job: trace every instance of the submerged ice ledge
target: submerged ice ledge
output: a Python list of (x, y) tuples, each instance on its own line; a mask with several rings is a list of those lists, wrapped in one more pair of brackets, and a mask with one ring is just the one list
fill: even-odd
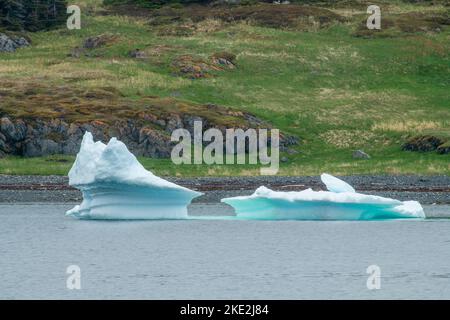
[(279, 192), (271, 190), (263, 186), (258, 188), (252, 195), (227, 198), (222, 199), (221, 201), (232, 206), (236, 213), (238, 219), (277, 220), (289, 219), (294, 220), (370, 220), (416, 218), (426, 218), (423, 209), (418, 201), (403, 201), (377, 196), (357, 193), (349, 184), (337, 178), (324, 173), (321, 178), (329, 191), (315, 191), (308, 189), (298, 192)]
[(106, 145), (99, 141), (94, 142), (91, 133), (86, 132), (83, 138), (79, 152), (69, 174), (69, 184), (77, 188), (82, 192), (83, 200), (81, 204), (68, 211), (67, 215), (85, 219), (187, 219), (187, 206), (192, 199), (201, 195), (200, 193), (175, 184), (156, 176), (145, 169), (123, 143), (114, 138)]

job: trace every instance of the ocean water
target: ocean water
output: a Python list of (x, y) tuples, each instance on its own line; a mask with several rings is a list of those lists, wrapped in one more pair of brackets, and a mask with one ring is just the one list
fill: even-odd
[[(0, 299), (130, 299), (134, 298), (153, 299), (401, 299), (450, 299), (450, 219), (436, 218), (419, 221), (245, 221), (223, 220), (145, 221), (83, 221), (65, 217), (64, 213), (73, 204), (22, 204), (18, 205), (0, 204)], [(233, 214), (232, 209), (220, 204), (195, 204), (190, 207), (190, 215)], [(78, 265), (81, 271), (81, 290), (71, 290), (66, 287), (67, 269), (71, 265)], [(380, 267), (380, 290), (369, 290), (366, 285), (369, 275), (365, 271), (370, 264)], [(425, 206), (426, 215), (435, 217), (450, 216), (450, 206)]]

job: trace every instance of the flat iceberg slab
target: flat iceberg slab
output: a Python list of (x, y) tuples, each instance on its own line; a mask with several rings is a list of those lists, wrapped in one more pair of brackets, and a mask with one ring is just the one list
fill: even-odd
[(187, 206), (192, 199), (203, 194), (175, 184), (156, 176), (144, 168), (122, 142), (113, 137), (106, 146), (101, 141), (94, 142), (91, 133), (86, 132), (83, 138), (79, 152), (69, 174), (69, 184), (82, 191), (83, 197), (82, 203), (70, 210), (65, 214), (83, 219), (187, 219)]
[(402, 201), (378, 196), (356, 193), (353, 188), (345, 182), (330, 175), (325, 174), (321, 177), (327, 188), (335, 191), (315, 191), (309, 189), (298, 192), (279, 192), (271, 190), (263, 186), (258, 188), (252, 195), (225, 198), (220, 201), (232, 206), (237, 214), (237, 218), (246, 219), (275, 220), (371, 220), (413, 218), (426, 218), (423, 209), (418, 201)]

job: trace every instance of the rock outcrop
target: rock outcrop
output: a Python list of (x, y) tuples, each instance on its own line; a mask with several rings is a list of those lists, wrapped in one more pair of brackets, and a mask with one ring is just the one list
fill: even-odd
[[(215, 71), (223, 71), (229, 69), (236, 69), (236, 55), (228, 52), (218, 52), (210, 56), (208, 60), (200, 57), (188, 55), (183, 55), (175, 57), (172, 61), (171, 66), (174, 74), (177, 75), (192, 79), (205, 78), (213, 77)], [(132, 53), (135, 57), (138, 52), (134, 51)]]
[(141, 127), (134, 121), (128, 121), (118, 122), (113, 125), (107, 125), (99, 121), (93, 121), (89, 123), (68, 123), (62, 120), (57, 119), (50, 121), (37, 120), (26, 122), (20, 119), (13, 121), (7, 117), (0, 118), (0, 151), (4, 154), (10, 154), (28, 157), (42, 156), (54, 154), (58, 154), (75, 155), (78, 151), (83, 136), (86, 131), (91, 131), (98, 140), (106, 141), (113, 136), (118, 136), (128, 144), (135, 155), (159, 158), (169, 157), (171, 148), (170, 135), (161, 132), (147, 127)]
[(450, 153), (450, 140), (447, 140), (441, 137), (436, 136), (432, 135), (423, 135), (421, 136), (416, 136), (411, 138), (402, 145), (402, 150), (407, 151), (425, 152), (429, 152), (434, 151), (440, 154), (446, 154)]
[(356, 159), (369, 159), (371, 158), (370, 155), (369, 155), (362, 150), (355, 150), (352, 155), (353, 158)]
[[(171, 141), (171, 131), (180, 128), (186, 128), (193, 136), (193, 129), (194, 121), (202, 121), (204, 131), (215, 126), (206, 119), (198, 116), (174, 114), (165, 119), (148, 116), (146, 118), (155, 125), (146, 125), (137, 119), (129, 119), (109, 124), (99, 121), (93, 121), (85, 123), (68, 123), (61, 119), (28, 121), (21, 119), (13, 120), (4, 116), (0, 120), (0, 157), (8, 154), (29, 157), (43, 156), (55, 154), (75, 155), (78, 151), (85, 131), (91, 131), (96, 140), (107, 141), (112, 137), (116, 137), (124, 142), (134, 155), (156, 158), (169, 158), (173, 147), (176, 143)], [(288, 151), (289, 147), (298, 144), (298, 138), (281, 134), (280, 141), (280, 151)], [(225, 127), (219, 127), (225, 136)], [(253, 122), (248, 122), (249, 127)]]
[(192, 79), (208, 78), (213, 76), (212, 72), (222, 70), (218, 65), (214, 65), (203, 59), (199, 57), (195, 57), (190, 55), (182, 55), (173, 59), (171, 66), (174, 74), (177, 75)]
[(13, 52), (17, 49), (23, 47), (29, 46), (30, 42), (26, 39), (24, 37), (16, 36), (9, 36), (3, 33), (0, 33), (0, 52)]

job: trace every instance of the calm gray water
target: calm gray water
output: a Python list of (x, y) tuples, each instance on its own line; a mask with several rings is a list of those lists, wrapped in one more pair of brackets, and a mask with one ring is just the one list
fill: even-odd
[[(367, 298), (371, 299), (392, 298), (450, 299), (450, 219), (432, 219), (421, 221), (392, 221), (352, 222), (195, 220), (179, 221), (82, 221), (63, 216), (71, 204), (33, 204), (9, 205), (0, 205), (0, 298), (74, 299), (101, 298), (194, 299), (342, 299)], [(77, 264), (81, 269), (81, 290), (66, 289), (66, 267)], [(381, 268), (381, 289), (368, 291), (366, 268), (375, 264)], [(190, 208), (191, 214), (228, 214), (233, 212), (219, 205), (199, 204)], [(434, 206), (425, 208), (427, 214), (437, 216), (450, 213), (450, 207)]]

